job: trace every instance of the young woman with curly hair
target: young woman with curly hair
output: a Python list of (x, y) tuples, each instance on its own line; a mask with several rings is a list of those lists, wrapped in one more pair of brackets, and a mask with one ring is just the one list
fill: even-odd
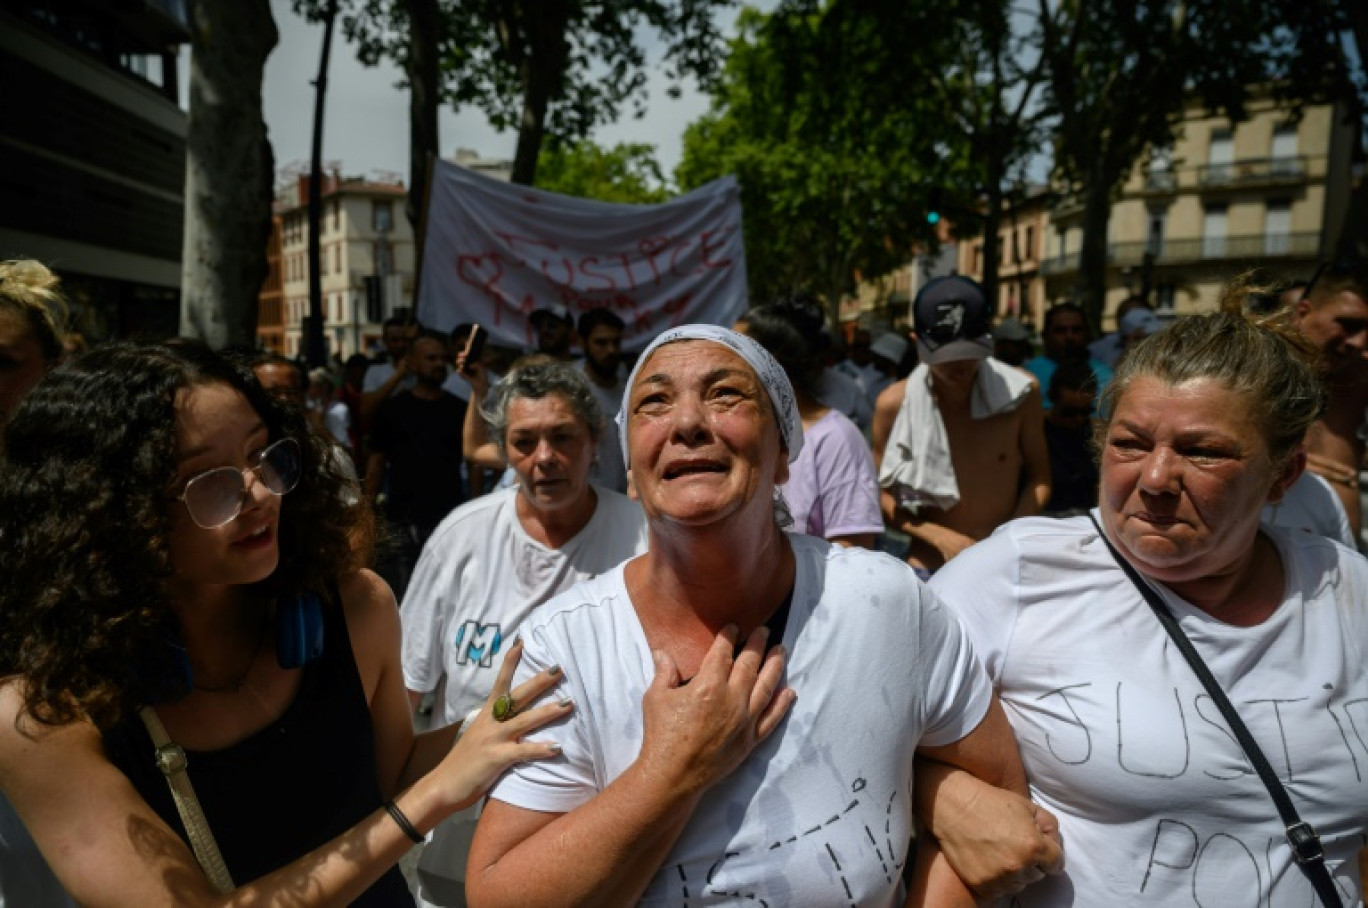
[[(480, 796), (507, 765), (556, 754), (555, 747), (520, 739), (571, 708), (565, 700), (514, 713), (507, 700), (475, 713), (458, 740), (458, 726), (414, 737), (399, 666), (399, 621), (392, 594), (365, 564), (370, 514), (339, 494), (344, 481), (302, 415), (274, 403), (252, 379), (203, 347), (179, 343), (159, 346), (111, 345), (55, 370), (25, 399), (8, 426), (0, 486), (0, 783), (60, 880), (78, 902), (91, 905), (412, 904), (394, 864), (422, 833)], [(153, 743), (153, 717), (185, 752), (188, 775), (232, 881), (214, 883), (197, 861)], [(514, 649), (491, 695), (529, 704), (553, 685), (554, 669), (510, 692)]]

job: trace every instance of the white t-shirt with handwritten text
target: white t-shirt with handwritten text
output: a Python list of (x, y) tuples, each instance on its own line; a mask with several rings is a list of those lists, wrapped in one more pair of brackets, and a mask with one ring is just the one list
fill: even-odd
[[(1059, 817), (1066, 856), (1066, 873), (1032, 886), (1008, 904), (1026, 906), (1310, 906), (1317, 903), (1309, 882), (1294, 863), (1273, 803), (1205, 690), (1143, 599), (1112, 558), (1087, 516), (1062, 520), (1031, 518), (1010, 522), (938, 571), (931, 585), (961, 617), (992, 676), (1016, 733), (1035, 799)], [(1281, 554), (1286, 576), (1284, 601), (1270, 618), (1253, 628), (1222, 623), (1155, 584), (1252, 733), (1302, 815), (1323, 837), (1329, 868), (1349, 907), (1363, 904), (1355, 856), (1368, 830), (1368, 560), (1321, 537), (1265, 526)]]
[[(971, 732), (985, 715), (991, 696), (988, 681), (957, 621), (916, 579), (908, 567), (886, 555), (838, 547), (807, 536), (793, 535), (798, 574), (783, 642), (790, 656), (784, 681), (797, 692), (797, 701), (783, 723), (733, 774), (707, 792), (640, 902), (644, 905), (892, 906), (900, 896), (900, 879), (911, 833), (911, 780), (915, 747), (950, 744)], [(654, 675), (651, 653), (619, 569), (577, 586), (541, 608), (522, 624), (525, 649), (519, 677), (556, 662), (565, 669), (562, 691), (574, 697), (576, 708), (568, 718), (539, 731), (537, 737), (558, 741), (564, 750), (558, 759), (519, 764), (501, 779), (491, 796), (526, 809), (566, 813), (592, 799), (633, 763), (642, 745), (642, 698)]]
[[(527, 535), (516, 514), (517, 487), (497, 490), (460, 506), (443, 520), (424, 547), (401, 607), (403, 676), (408, 690), (432, 692), (445, 677), (444, 697), (432, 720), (435, 728), (457, 722), (488, 696), (503, 658), (503, 651), (512, 643), (524, 618), (537, 606), (579, 581), (598, 575), (646, 549), (646, 520), (639, 504), (616, 492), (596, 487), (597, 506), (589, 522), (560, 548), (550, 548)], [(435, 829), (418, 865), (424, 904), (465, 905), (462, 882), (479, 806), (454, 814)]]
[(400, 609), (403, 631), (402, 666), (407, 689), (432, 692), (446, 676), (445, 698), (433, 725), (442, 726), (458, 721), (490, 694), (505, 647), (511, 644), (520, 623), (537, 606), (581, 580), (592, 577), (645, 550), (647, 539), (645, 517), (639, 505), (619, 493), (595, 487), (597, 502), (594, 514), (581, 531), (559, 548), (550, 548), (528, 536), (515, 513), (517, 488), (495, 491), (462, 505), (445, 518), (424, 547)]

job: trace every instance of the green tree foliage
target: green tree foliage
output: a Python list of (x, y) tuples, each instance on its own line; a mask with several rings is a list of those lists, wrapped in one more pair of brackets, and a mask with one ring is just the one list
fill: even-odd
[[(951, 144), (963, 149), (975, 198), (962, 205), (954, 221), (964, 234), (982, 234), (983, 287), (988, 300), (998, 300), (999, 232), (1005, 204), (1024, 187), (1026, 166), (1039, 152), (1043, 136), (1037, 92), (1044, 74), (1039, 54), (1030, 46), (1029, 37), (1015, 28), (1008, 0), (947, 0), (940, 8), (945, 15), (938, 40), (946, 49), (945, 64), (921, 67), (938, 112), (935, 120)], [(906, 47), (891, 43), (894, 50), (906, 56)]]
[(652, 146), (644, 144), (619, 144), (607, 150), (586, 139), (570, 145), (553, 143), (542, 149), (538, 163), (536, 185), (540, 188), (567, 195), (607, 202), (642, 204), (665, 202), (669, 194)]
[[(690, 189), (724, 174), (736, 174), (741, 184), (748, 273), (753, 301), (759, 302), (796, 288), (810, 288), (824, 297), (834, 313), (841, 297), (852, 290), (858, 275), (880, 275), (905, 262), (915, 244), (935, 242), (925, 216), (934, 188), (962, 181), (969, 168), (961, 149), (949, 143), (924, 100), (929, 96), (916, 68), (905, 64), (909, 42), (932, 31), (938, 13), (931, 4), (877, 3), (883, 15), (865, 15), (854, 3), (784, 3), (770, 15), (744, 10), (709, 113), (685, 131), (682, 162), (674, 175), (681, 188)], [(902, 40), (904, 66), (890, 66), (889, 46)]]
[[(525, 185), (534, 183), (541, 145), (549, 137), (569, 143), (588, 136), (596, 126), (615, 120), (626, 105), (639, 117), (646, 103), (646, 50), (642, 40), (650, 33), (665, 49), (663, 66), (667, 77), (676, 80), (690, 74), (707, 85), (714, 75), (722, 40), (713, 15), (736, 0), (488, 0), (478, 3), (438, 0), (345, 0), (341, 18), (344, 33), (355, 45), (361, 62), (372, 63), (386, 57), (403, 66), (410, 80), (414, 77), (413, 48), (422, 46), (409, 28), (416, 6), (436, 7), (438, 24), (420, 32), (424, 42), (431, 41), (440, 64), (439, 98), (458, 107), (473, 105), (484, 111), (495, 129), (517, 129), (518, 139), (512, 179)], [(312, 17), (318, 14), (326, 0), (294, 0), (296, 10)]]
[[(447, 0), (341, 0), (337, 3), (339, 21), (344, 35), (353, 45), (362, 64), (373, 65), (383, 59), (391, 60), (405, 73), (404, 84), (410, 89), (410, 175), (406, 214), (416, 228), (426, 190), (428, 159), (439, 155), (438, 113), (443, 90), (442, 67), (446, 62), (445, 56), (459, 39), (454, 35)], [(332, 0), (292, 0), (295, 12), (312, 21), (321, 21)]]

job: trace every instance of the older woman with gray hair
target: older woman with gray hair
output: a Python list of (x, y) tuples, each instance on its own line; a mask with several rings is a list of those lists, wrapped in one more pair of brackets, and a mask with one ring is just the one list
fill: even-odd
[[(1102, 401), (1100, 506), (1088, 517), (1015, 520), (947, 565), (930, 585), (964, 620), (1012, 720), (1035, 798), (1057, 816), (1069, 856), (1065, 873), (1020, 892), (1013, 906), (1362, 905), (1362, 873), (1355, 857), (1368, 835), (1367, 749), (1368, 717), (1368, 564), (1357, 552), (1319, 536), (1261, 522), (1263, 507), (1282, 499), (1306, 466), (1305, 433), (1325, 405), (1313, 351), (1280, 314), (1266, 318), (1235, 312), (1188, 317), (1135, 345), (1121, 361)], [(958, 811), (953, 793), (982, 787), (951, 777), (942, 790), (946, 822), (936, 825), (947, 854), (974, 840), (984, 815)]]
[[(570, 365), (548, 360), (533, 360), (517, 366), (491, 389), (480, 365), (467, 370), (473, 389), (471, 412), (479, 408), (486, 430), (468, 434), (468, 454), (491, 467), (505, 460), (517, 477), (517, 485), (479, 497), (454, 510), (438, 527), (423, 550), (402, 606), (404, 680), (415, 705), (423, 694), (445, 688), (433, 721), (440, 726), (457, 722), (490, 693), (503, 650), (511, 644), (529, 611), (581, 580), (603, 573), (644, 549), (646, 538), (642, 508), (621, 494), (592, 485), (587, 479), (604, 417), (584, 374)], [(418, 865), (423, 898), (434, 904), (461, 904), (466, 849), (476, 813), (471, 811), (440, 826)]]
[(647, 513), (650, 546), (645, 553), (556, 597), (523, 622), (524, 665), (563, 667), (561, 694), (574, 700), (577, 719), (546, 727), (562, 751), (542, 772), (507, 773), (488, 802), (472, 847), (467, 890), (474, 905), (762, 904), (891, 906), (899, 902), (912, 825), (913, 760), (920, 752), (1000, 784), (1025, 783), (1004, 716), (959, 624), (904, 565), (886, 556), (780, 530), (773, 500), (805, 442), (794, 391), (779, 364), (756, 341), (721, 327), (695, 325), (669, 330), (648, 347), (633, 370), (620, 416), (631, 487)]

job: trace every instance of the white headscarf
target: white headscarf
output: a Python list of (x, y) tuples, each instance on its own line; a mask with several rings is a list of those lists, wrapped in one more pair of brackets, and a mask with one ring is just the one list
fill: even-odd
[(690, 340), (703, 340), (723, 345), (746, 361), (751, 367), (767, 391), (777, 416), (789, 463), (795, 462), (803, 443), (802, 424), (794, 392), (785, 372), (772, 355), (752, 339), (729, 329), (713, 325), (696, 324), (682, 326), (665, 331), (650, 344), (638, 359), (628, 378), (621, 407), (616, 417), (624, 460), (630, 467), (626, 428), (627, 412), (633, 386), (641, 367), (659, 347), (669, 343)]

